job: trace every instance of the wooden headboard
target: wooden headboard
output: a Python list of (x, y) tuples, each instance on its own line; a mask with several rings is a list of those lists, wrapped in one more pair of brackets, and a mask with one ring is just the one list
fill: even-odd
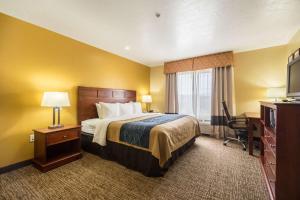
[(101, 102), (112, 103), (126, 103), (132, 101), (136, 101), (136, 91), (131, 90), (117, 89), (102, 88), (88, 87), (79, 86), (78, 88), (77, 105), (77, 120), (78, 124), (81, 124), (81, 121), (88, 119), (94, 118), (98, 117), (96, 108), (95, 103)]

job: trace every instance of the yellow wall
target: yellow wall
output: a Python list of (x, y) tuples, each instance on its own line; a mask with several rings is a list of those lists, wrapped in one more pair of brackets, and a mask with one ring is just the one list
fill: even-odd
[(143, 65), (98, 49), (49, 31), (2, 14), (0, 12), (0, 123), (0, 167), (28, 159), (33, 158), (33, 144), (29, 142), (29, 136), (34, 128), (40, 128), (51, 124), (52, 114), (50, 109), (40, 107), (41, 98), (44, 91), (68, 91), (70, 96), (71, 107), (62, 109), (62, 122), (65, 124), (72, 124), (76, 123), (76, 87), (80, 85), (83, 86), (90, 86), (131, 89), (137, 90), (138, 97), (143, 94), (147, 94), (149, 90), (150, 78), (150, 69)]
[(163, 66), (158, 66), (160, 67), (155, 67), (151, 68), (150, 77), (150, 92), (152, 96), (153, 100), (153, 102), (151, 105), (151, 107), (154, 111), (165, 112), (165, 76), (163, 72), (164, 69)]
[(235, 95), (237, 115), (246, 112), (259, 112), (259, 100), (268, 100), (266, 97), (266, 89), (269, 87), (280, 87), (285, 86), (286, 82), (286, 66), (287, 62), (286, 49), (286, 45), (282, 45), (284, 46), (280, 46), (244, 52), (234, 54), (234, 59)]
[[(259, 100), (271, 100), (266, 98), (266, 89), (269, 87), (280, 87), (286, 85), (286, 68), (288, 55), (293, 52), (298, 48), (300, 48), (300, 29), (291, 39), (287, 45), (285, 45), (256, 50), (238, 53), (234, 53), (234, 73), (236, 110), (238, 115), (244, 112), (259, 112)], [(151, 92), (153, 95), (153, 106), (159, 108), (159, 110), (164, 111), (165, 78), (163, 74), (163, 66), (151, 68), (151, 75), (150, 79), (151, 85)]]
[[(286, 52), (287, 48), (285, 44), (284, 46), (281, 46), (245, 52), (237, 53), (234, 54), (234, 71), (235, 95), (236, 113), (240, 114), (244, 112), (259, 112), (259, 100), (266, 100), (266, 88), (271, 87), (279, 87), (285, 85), (286, 77), (286, 64), (287, 56)], [(164, 101), (165, 88), (163, 87), (165, 83), (165, 78), (163, 74), (163, 66), (151, 68), (151, 75), (150, 79), (151, 85), (151, 94), (156, 93), (153, 96), (153, 105), (163, 110), (165, 106)]]
[(300, 29), (290, 40), (288, 44), (280, 46), (262, 49), (239, 53), (234, 53), (235, 77), (236, 103), (237, 103), (237, 113), (240, 114), (247, 111), (259, 111), (259, 100), (271, 100), (266, 98), (266, 88), (271, 87), (275, 87), (286, 86), (286, 80), (287, 76), (286, 73), (288, 56), (300, 47)]

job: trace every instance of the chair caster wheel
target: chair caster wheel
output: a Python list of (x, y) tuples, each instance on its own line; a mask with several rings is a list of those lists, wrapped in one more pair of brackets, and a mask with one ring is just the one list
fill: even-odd
[(246, 151), (246, 148), (243, 148), (243, 151)]
[(227, 146), (227, 143), (225, 142), (222, 144), (225, 146)]

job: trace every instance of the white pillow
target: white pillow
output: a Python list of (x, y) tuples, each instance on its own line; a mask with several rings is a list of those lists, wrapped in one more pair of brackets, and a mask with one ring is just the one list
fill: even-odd
[(98, 103), (96, 103), (96, 107), (98, 116), (98, 118), (101, 118), (101, 105)]
[(99, 118), (106, 118), (115, 117), (119, 116), (119, 103), (107, 103), (99, 102), (100, 106), (101, 106), (100, 110), (100, 114)]
[(120, 116), (125, 115), (133, 114), (134, 113), (133, 110), (133, 105), (130, 101), (130, 103), (121, 103), (119, 104), (120, 112)]
[(140, 102), (132, 102), (133, 108), (133, 112), (134, 114), (138, 114), (142, 113), (142, 106)]

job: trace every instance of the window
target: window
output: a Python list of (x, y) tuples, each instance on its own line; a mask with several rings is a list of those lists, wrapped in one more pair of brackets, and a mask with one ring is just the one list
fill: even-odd
[(206, 70), (187, 72), (181, 72), (177, 73), (177, 88), (178, 96), (179, 114), (186, 114), (194, 116), (198, 118), (200, 122), (210, 123), (211, 114), (211, 102), (212, 70), (210, 69)]

